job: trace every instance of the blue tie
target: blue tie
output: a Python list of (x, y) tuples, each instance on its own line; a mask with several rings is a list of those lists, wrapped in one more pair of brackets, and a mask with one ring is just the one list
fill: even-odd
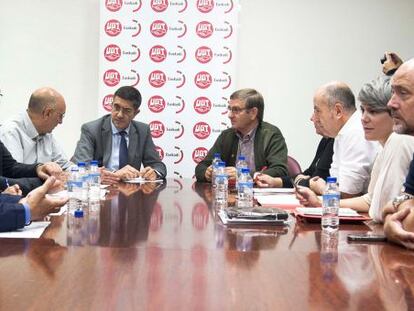
[(127, 135), (126, 131), (120, 131), (119, 134), (121, 137), (119, 151), (119, 170), (128, 164), (128, 148), (126, 139), (126, 135)]

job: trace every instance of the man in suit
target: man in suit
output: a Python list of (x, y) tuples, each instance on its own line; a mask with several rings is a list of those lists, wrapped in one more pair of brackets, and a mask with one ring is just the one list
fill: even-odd
[(111, 114), (106, 115), (96, 120), (87, 123), (82, 126), (80, 139), (78, 142), (72, 161), (85, 161), (98, 160), (100, 165), (105, 167), (101, 174), (103, 183), (113, 184), (118, 182), (122, 179), (128, 178), (132, 178), (140, 176), (149, 180), (153, 180), (166, 177), (166, 167), (161, 161), (152, 139), (148, 124), (132, 120), (139, 113), (139, 109), (142, 99), (140, 92), (132, 86), (125, 86), (118, 89), (114, 95)]
[(236, 179), (236, 169), (235, 167), (237, 156), (244, 155), (249, 168), (252, 173), (260, 171), (270, 176), (283, 176), (287, 175), (287, 148), (284, 137), (279, 129), (275, 126), (263, 121), (264, 107), (264, 100), (261, 94), (253, 89), (242, 89), (235, 92), (230, 96), (230, 100), (228, 108), (228, 116), (232, 124), (232, 128), (223, 131), (218, 138), (204, 159), (196, 167), (195, 172), (197, 181), (211, 181), (212, 173), (212, 160), (215, 153), (220, 153), (221, 159), (227, 163), (226, 171), (230, 179)]
[(22, 228), (26, 225), (29, 225), (32, 220), (40, 220), (50, 213), (58, 212), (61, 206), (65, 204), (68, 198), (57, 198), (46, 196), (46, 194), (54, 185), (57, 180), (53, 176), (48, 178), (44, 184), (32, 191), (24, 198), (18, 195), (0, 194), (0, 231), (13, 231)]
[[(35, 188), (41, 186), (44, 180), (51, 176), (58, 176), (63, 171), (57, 163), (50, 162), (43, 164), (39, 163), (29, 164), (18, 163), (12, 156), (8, 150), (0, 140), (0, 191), (3, 191), (13, 185), (18, 185), (24, 195), (25, 195)], [(59, 182), (55, 185), (58, 186)]]

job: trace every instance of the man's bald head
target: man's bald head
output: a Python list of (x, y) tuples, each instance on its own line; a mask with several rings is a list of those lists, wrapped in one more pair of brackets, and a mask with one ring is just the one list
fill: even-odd
[(43, 109), (47, 107), (55, 108), (56, 105), (59, 100), (63, 101), (63, 96), (55, 90), (51, 88), (47, 87), (43, 87), (33, 92), (29, 100), (28, 108), (30, 112), (37, 113), (42, 113)]
[(324, 96), (328, 104), (332, 108), (336, 103), (340, 103), (346, 111), (350, 112), (354, 112), (356, 108), (355, 103), (355, 97), (351, 89), (346, 83), (338, 81), (332, 81), (320, 87), (317, 91), (315, 95)]
[(394, 131), (401, 134), (414, 135), (414, 58), (403, 63), (398, 69), (392, 78), (391, 82), (392, 92), (392, 96), (387, 106), (391, 109), (391, 113), (394, 121)]

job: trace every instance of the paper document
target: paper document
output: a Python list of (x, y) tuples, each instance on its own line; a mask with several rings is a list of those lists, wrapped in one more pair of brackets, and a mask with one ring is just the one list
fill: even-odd
[(293, 194), (266, 194), (264, 195), (257, 195), (255, 196), (258, 202), (263, 206), (267, 205), (268, 206), (277, 206), (281, 205), (290, 206), (300, 206), (299, 202)]
[(293, 188), (253, 188), (253, 190), (254, 194), (258, 195), (262, 194), (275, 193), (294, 193), (295, 189)]
[(21, 229), (15, 231), (9, 232), (0, 232), (0, 238), (40, 238), (44, 231), (48, 226), (51, 222), (44, 221), (38, 222), (33, 222), (28, 226), (26, 226)]
[(126, 183), (131, 183), (138, 184), (152, 182), (161, 183), (164, 181), (161, 179), (151, 180), (147, 180), (141, 177), (137, 177), (137, 178), (124, 179), (123, 181)]
[[(319, 208), (311, 207), (299, 207), (295, 209), (301, 213), (307, 215), (311, 215), (322, 216), (322, 208), (318, 207)], [(339, 216), (344, 217), (357, 217), (362, 216), (357, 212), (349, 208), (339, 208)]]

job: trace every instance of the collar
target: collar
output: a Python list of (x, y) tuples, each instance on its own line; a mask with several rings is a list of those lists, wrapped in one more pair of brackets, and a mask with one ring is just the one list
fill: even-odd
[(27, 111), (23, 113), (23, 123), (26, 130), (27, 135), (33, 140), (34, 140), (39, 136), (43, 136), (45, 135), (40, 135), (36, 129), (32, 121), (29, 116)]
[[(111, 119), (110, 123), (111, 123), (112, 134), (115, 135), (116, 135), (121, 131), (123, 130), (119, 130), (113, 123)], [(124, 130), (127, 134), (128, 137), (129, 135), (129, 133), (131, 124), (129, 124), (127, 128), (124, 129)]]
[(258, 125), (255, 126), (255, 127), (250, 130), (247, 134), (243, 136), (239, 131), (236, 131), (236, 136), (241, 140), (251, 140), (255, 135), (256, 131), (258, 127)]
[(355, 110), (353, 114), (351, 116), (342, 127), (339, 132), (338, 131), (337, 137), (339, 137), (343, 135), (356, 126), (356, 125), (361, 124), (361, 120), (360, 122), (361, 116), (358, 110)]

